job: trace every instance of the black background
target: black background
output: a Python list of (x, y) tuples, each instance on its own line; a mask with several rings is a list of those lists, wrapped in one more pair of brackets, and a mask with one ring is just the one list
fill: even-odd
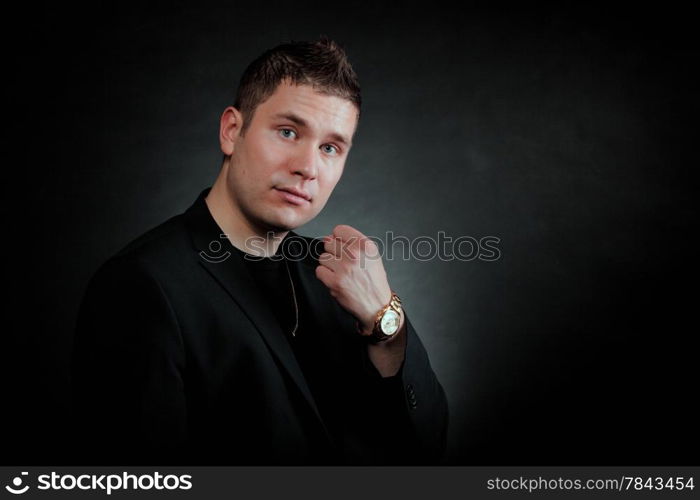
[(3, 464), (89, 464), (89, 458), (71, 454), (68, 370), (73, 322), (87, 280), (101, 262), (138, 234), (187, 208), (203, 188), (212, 184), (220, 166), (218, 116), (231, 101), (241, 72), (256, 55), (280, 42), (330, 36), (345, 47), (363, 86), (363, 114), (343, 178), (324, 212), (299, 232), (318, 237), (343, 222), (377, 237), (390, 230), (409, 237), (446, 235), (501, 238), (499, 261), (387, 261), (391, 285), (399, 291), (449, 397), (451, 417), (448, 463), (463, 465), (652, 465), (697, 463), (696, 219), (697, 50), (691, 13), (667, 4), (663, 11), (586, 3), (575, 7), (502, 9), (462, 7), (300, 2), (207, 4), (174, 2), (132, 9), (104, 3), (86, 9), (52, 5), (4, 17), (6, 132), (4, 139), (5, 316)]

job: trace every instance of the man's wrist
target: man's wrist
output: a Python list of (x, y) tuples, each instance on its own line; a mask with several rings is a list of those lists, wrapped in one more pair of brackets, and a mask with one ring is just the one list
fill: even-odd
[(376, 369), (383, 378), (396, 376), (399, 372), (404, 362), (407, 342), (407, 327), (402, 310), (401, 321), (401, 325), (395, 334), (385, 341), (376, 343), (367, 343), (367, 353), (370, 360)]

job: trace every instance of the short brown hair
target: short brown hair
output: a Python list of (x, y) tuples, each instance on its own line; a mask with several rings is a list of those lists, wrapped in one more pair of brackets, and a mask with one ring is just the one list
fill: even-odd
[(311, 85), (317, 92), (346, 99), (356, 105), (359, 120), (361, 105), (360, 87), (357, 76), (348, 60), (344, 49), (332, 40), (322, 35), (318, 41), (294, 41), (279, 45), (265, 52), (248, 66), (241, 77), (234, 105), (243, 115), (243, 125), (241, 131), (242, 136), (252, 121), (257, 106), (269, 98), (283, 80), (289, 79), (293, 85)]

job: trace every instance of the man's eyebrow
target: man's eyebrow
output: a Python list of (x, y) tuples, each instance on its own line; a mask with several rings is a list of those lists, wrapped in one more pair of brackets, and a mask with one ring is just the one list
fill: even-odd
[[(308, 128), (308, 124), (306, 120), (291, 112), (284, 112), (273, 115), (272, 119), (286, 119), (296, 124), (301, 127), (305, 127)], [(351, 141), (340, 134), (335, 132), (329, 134), (330, 138), (341, 143), (342, 143), (348, 147), (352, 145)]]

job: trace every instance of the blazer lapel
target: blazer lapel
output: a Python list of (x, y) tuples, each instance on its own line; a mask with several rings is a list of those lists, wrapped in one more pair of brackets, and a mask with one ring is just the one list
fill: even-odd
[[(308, 385), (289, 343), (266, 302), (259, 291), (243, 262), (231, 252), (231, 243), (222, 235), (223, 231), (219, 227), (211, 215), (204, 199), (211, 188), (206, 188), (199, 196), (193, 205), (187, 210), (185, 219), (199, 255), (199, 262), (219, 283), (239, 306), (259, 332), (270, 350), (286, 371), (312, 409), (329, 440), (330, 435), (321, 417)], [(214, 257), (211, 248), (214, 241), (220, 242), (219, 252)]]

